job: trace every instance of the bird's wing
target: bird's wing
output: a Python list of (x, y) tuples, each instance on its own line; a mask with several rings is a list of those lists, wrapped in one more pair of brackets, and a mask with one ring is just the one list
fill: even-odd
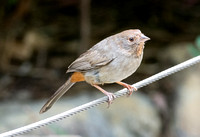
[(105, 51), (99, 50), (92, 49), (94, 50), (89, 50), (83, 54), (72, 63), (68, 68), (67, 73), (70, 72), (75, 72), (77, 71), (82, 72), (86, 72), (86, 71), (99, 68), (108, 64), (114, 60), (114, 58), (109, 56), (105, 54)]

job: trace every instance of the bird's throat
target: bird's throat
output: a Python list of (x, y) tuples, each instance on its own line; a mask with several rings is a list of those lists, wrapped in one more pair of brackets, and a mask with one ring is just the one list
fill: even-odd
[(142, 53), (144, 48), (144, 43), (142, 43), (139, 45), (138, 46), (136, 50), (136, 53), (137, 57), (141, 56)]

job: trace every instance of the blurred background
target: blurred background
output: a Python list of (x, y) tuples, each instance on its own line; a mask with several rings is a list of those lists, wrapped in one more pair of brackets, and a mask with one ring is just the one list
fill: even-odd
[[(85, 83), (78, 83), (68, 91), (66, 95), (57, 102), (50, 111), (40, 116), (38, 112), (48, 98), (64, 83), (67, 78), (65, 73), (69, 64), (85, 51), (101, 40), (111, 35), (127, 29), (139, 29), (147, 36), (152, 39), (145, 44), (144, 58), (140, 67), (135, 73), (124, 81), (131, 84), (135, 83), (170, 67), (200, 54), (200, 0), (142, 0), (138, 1), (134, 0), (125, 1), (117, 0), (102, 1), (92, 0), (2, 0), (0, 3), (0, 122), (0, 133), (23, 126), (65, 111), (103, 96), (98, 90)], [(54, 136), (71, 137), (200, 137), (200, 131), (200, 65), (197, 65), (145, 87), (134, 93), (129, 98), (125, 97), (115, 100), (109, 109), (107, 109), (107, 103), (72, 117), (34, 131), (23, 136), (46, 136), (50, 135)], [(109, 91), (114, 92), (123, 88), (115, 84), (105, 85), (102, 87)]]

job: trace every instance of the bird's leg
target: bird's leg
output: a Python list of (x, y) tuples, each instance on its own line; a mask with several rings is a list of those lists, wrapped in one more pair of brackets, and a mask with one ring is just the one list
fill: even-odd
[(108, 107), (109, 107), (111, 103), (112, 105), (112, 101), (117, 97), (112, 93), (108, 92), (100, 87), (100, 86), (93, 84), (91, 85), (93, 86), (99, 90), (103, 93), (108, 96)]
[(123, 82), (115, 82), (118, 84), (123, 86), (129, 90), (129, 92), (128, 96), (130, 96), (133, 92), (134, 91), (132, 90), (137, 91), (137, 88)]

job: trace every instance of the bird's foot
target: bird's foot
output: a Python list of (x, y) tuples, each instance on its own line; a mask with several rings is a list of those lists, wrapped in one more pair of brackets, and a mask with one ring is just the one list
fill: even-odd
[(113, 93), (108, 92), (104, 93), (108, 96), (108, 102), (107, 100), (108, 104), (108, 108), (109, 108), (113, 101), (116, 97)]
[(93, 84), (92, 86), (96, 87), (98, 89), (103, 93), (108, 96), (108, 102), (107, 100), (108, 104), (108, 109), (111, 103), (112, 105), (113, 100), (117, 97), (112, 93), (108, 92), (100, 87), (100, 86)]
[(127, 84), (127, 87), (125, 87), (129, 90), (128, 97), (131, 95), (132, 95), (133, 91), (137, 91), (137, 88)]
[(123, 86), (129, 90), (128, 97), (134, 92), (132, 91), (137, 91), (137, 88), (123, 82), (115, 82), (118, 84)]

